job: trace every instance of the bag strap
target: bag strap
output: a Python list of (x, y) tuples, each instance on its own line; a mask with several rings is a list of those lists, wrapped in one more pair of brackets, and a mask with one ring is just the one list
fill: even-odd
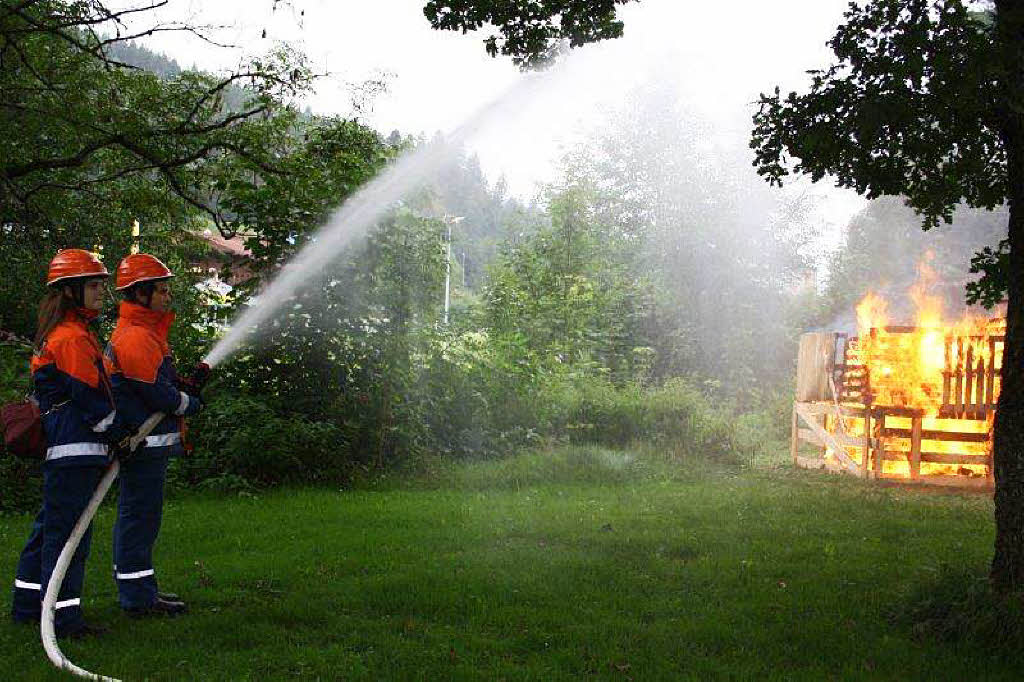
[(110, 401), (113, 406), (117, 406), (112, 392), (112, 384), (110, 378), (107, 376), (101, 360), (98, 361), (99, 375), (98, 381)]
[[(34, 372), (31, 367), (31, 358), (30, 361), (29, 384), (29, 391), (26, 397), (28, 399), (35, 400), (38, 404), (38, 400), (35, 397), (35, 387)], [(42, 351), (43, 346), (45, 346), (45, 339), (40, 343), (39, 348), (33, 347), (32, 358)]]

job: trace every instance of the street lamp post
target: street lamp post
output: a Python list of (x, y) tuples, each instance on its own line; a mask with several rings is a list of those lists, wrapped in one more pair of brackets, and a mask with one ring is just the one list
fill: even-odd
[(450, 284), (451, 264), (452, 242), (452, 226), (462, 221), (465, 217), (445, 215), (444, 221), (447, 225), (446, 266), (446, 271), (444, 301), (444, 308), (443, 323), (447, 326), (449, 322), (450, 298)]

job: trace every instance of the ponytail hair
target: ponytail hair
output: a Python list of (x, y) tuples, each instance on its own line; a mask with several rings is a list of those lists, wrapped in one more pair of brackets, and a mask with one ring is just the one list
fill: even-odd
[(40, 350), (45, 342), (46, 338), (52, 331), (64, 318), (67, 312), (76, 308), (75, 301), (64, 294), (64, 286), (50, 286), (39, 306), (37, 320), (37, 331), (34, 341), (34, 347), (36, 351)]

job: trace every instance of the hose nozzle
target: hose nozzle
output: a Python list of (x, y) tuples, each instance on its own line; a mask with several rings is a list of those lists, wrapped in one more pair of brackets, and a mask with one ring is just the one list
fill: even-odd
[(211, 370), (211, 366), (205, 362), (197, 362), (192, 373), (192, 381), (201, 389), (207, 382), (210, 376)]

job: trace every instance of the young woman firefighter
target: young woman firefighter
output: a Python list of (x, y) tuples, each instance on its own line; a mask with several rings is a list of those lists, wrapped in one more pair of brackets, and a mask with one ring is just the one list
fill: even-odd
[(166, 416), (131, 456), (122, 460), (118, 512), (114, 532), (114, 570), (121, 606), (131, 615), (174, 615), (187, 612), (187, 606), (174, 594), (158, 592), (152, 554), (161, 523), (165, 477), (169, 457), (184, 453), (182, 433), (185, 417), (196, 413), (202, 406), (196, 380), (181, 380), (176, 373), (167, 338), (173, 319), (169, 281), (174, 275), (160, 260), (150, 254), (132, 254), (122, 260), (116, 272), (116, 289), (123, 294), (117, 325), (108, 345), (105, 360), (120, 418), (135, 429), (154, 413), (162, 411)]
[[(102, 350), (87, 324), (97, 316), (103, 301), (108, 272), (95, 255), (80, 249), (66, 249), (58, 252), (50, 263), (47, 280), (49, 291), (39, 306), (38, 327), (31, 370), (47, 443), (44, 471), (43, 504), (17, 564), (12, 613), (15, 622), (36, 622), (40, 619), (41, 600), (58, 557), (73, 528), (92, 495), (109, 461), (109, 443), (124, 433), (115, 421), (116, 413), (109, 381), (103, 367)], [(102, 631), (85, 623), (81, 606), (86, 556), (90, 545), (90, 527), (74, 555), (56, 603), (55, 625), (58, 636), (84, 636)]]

